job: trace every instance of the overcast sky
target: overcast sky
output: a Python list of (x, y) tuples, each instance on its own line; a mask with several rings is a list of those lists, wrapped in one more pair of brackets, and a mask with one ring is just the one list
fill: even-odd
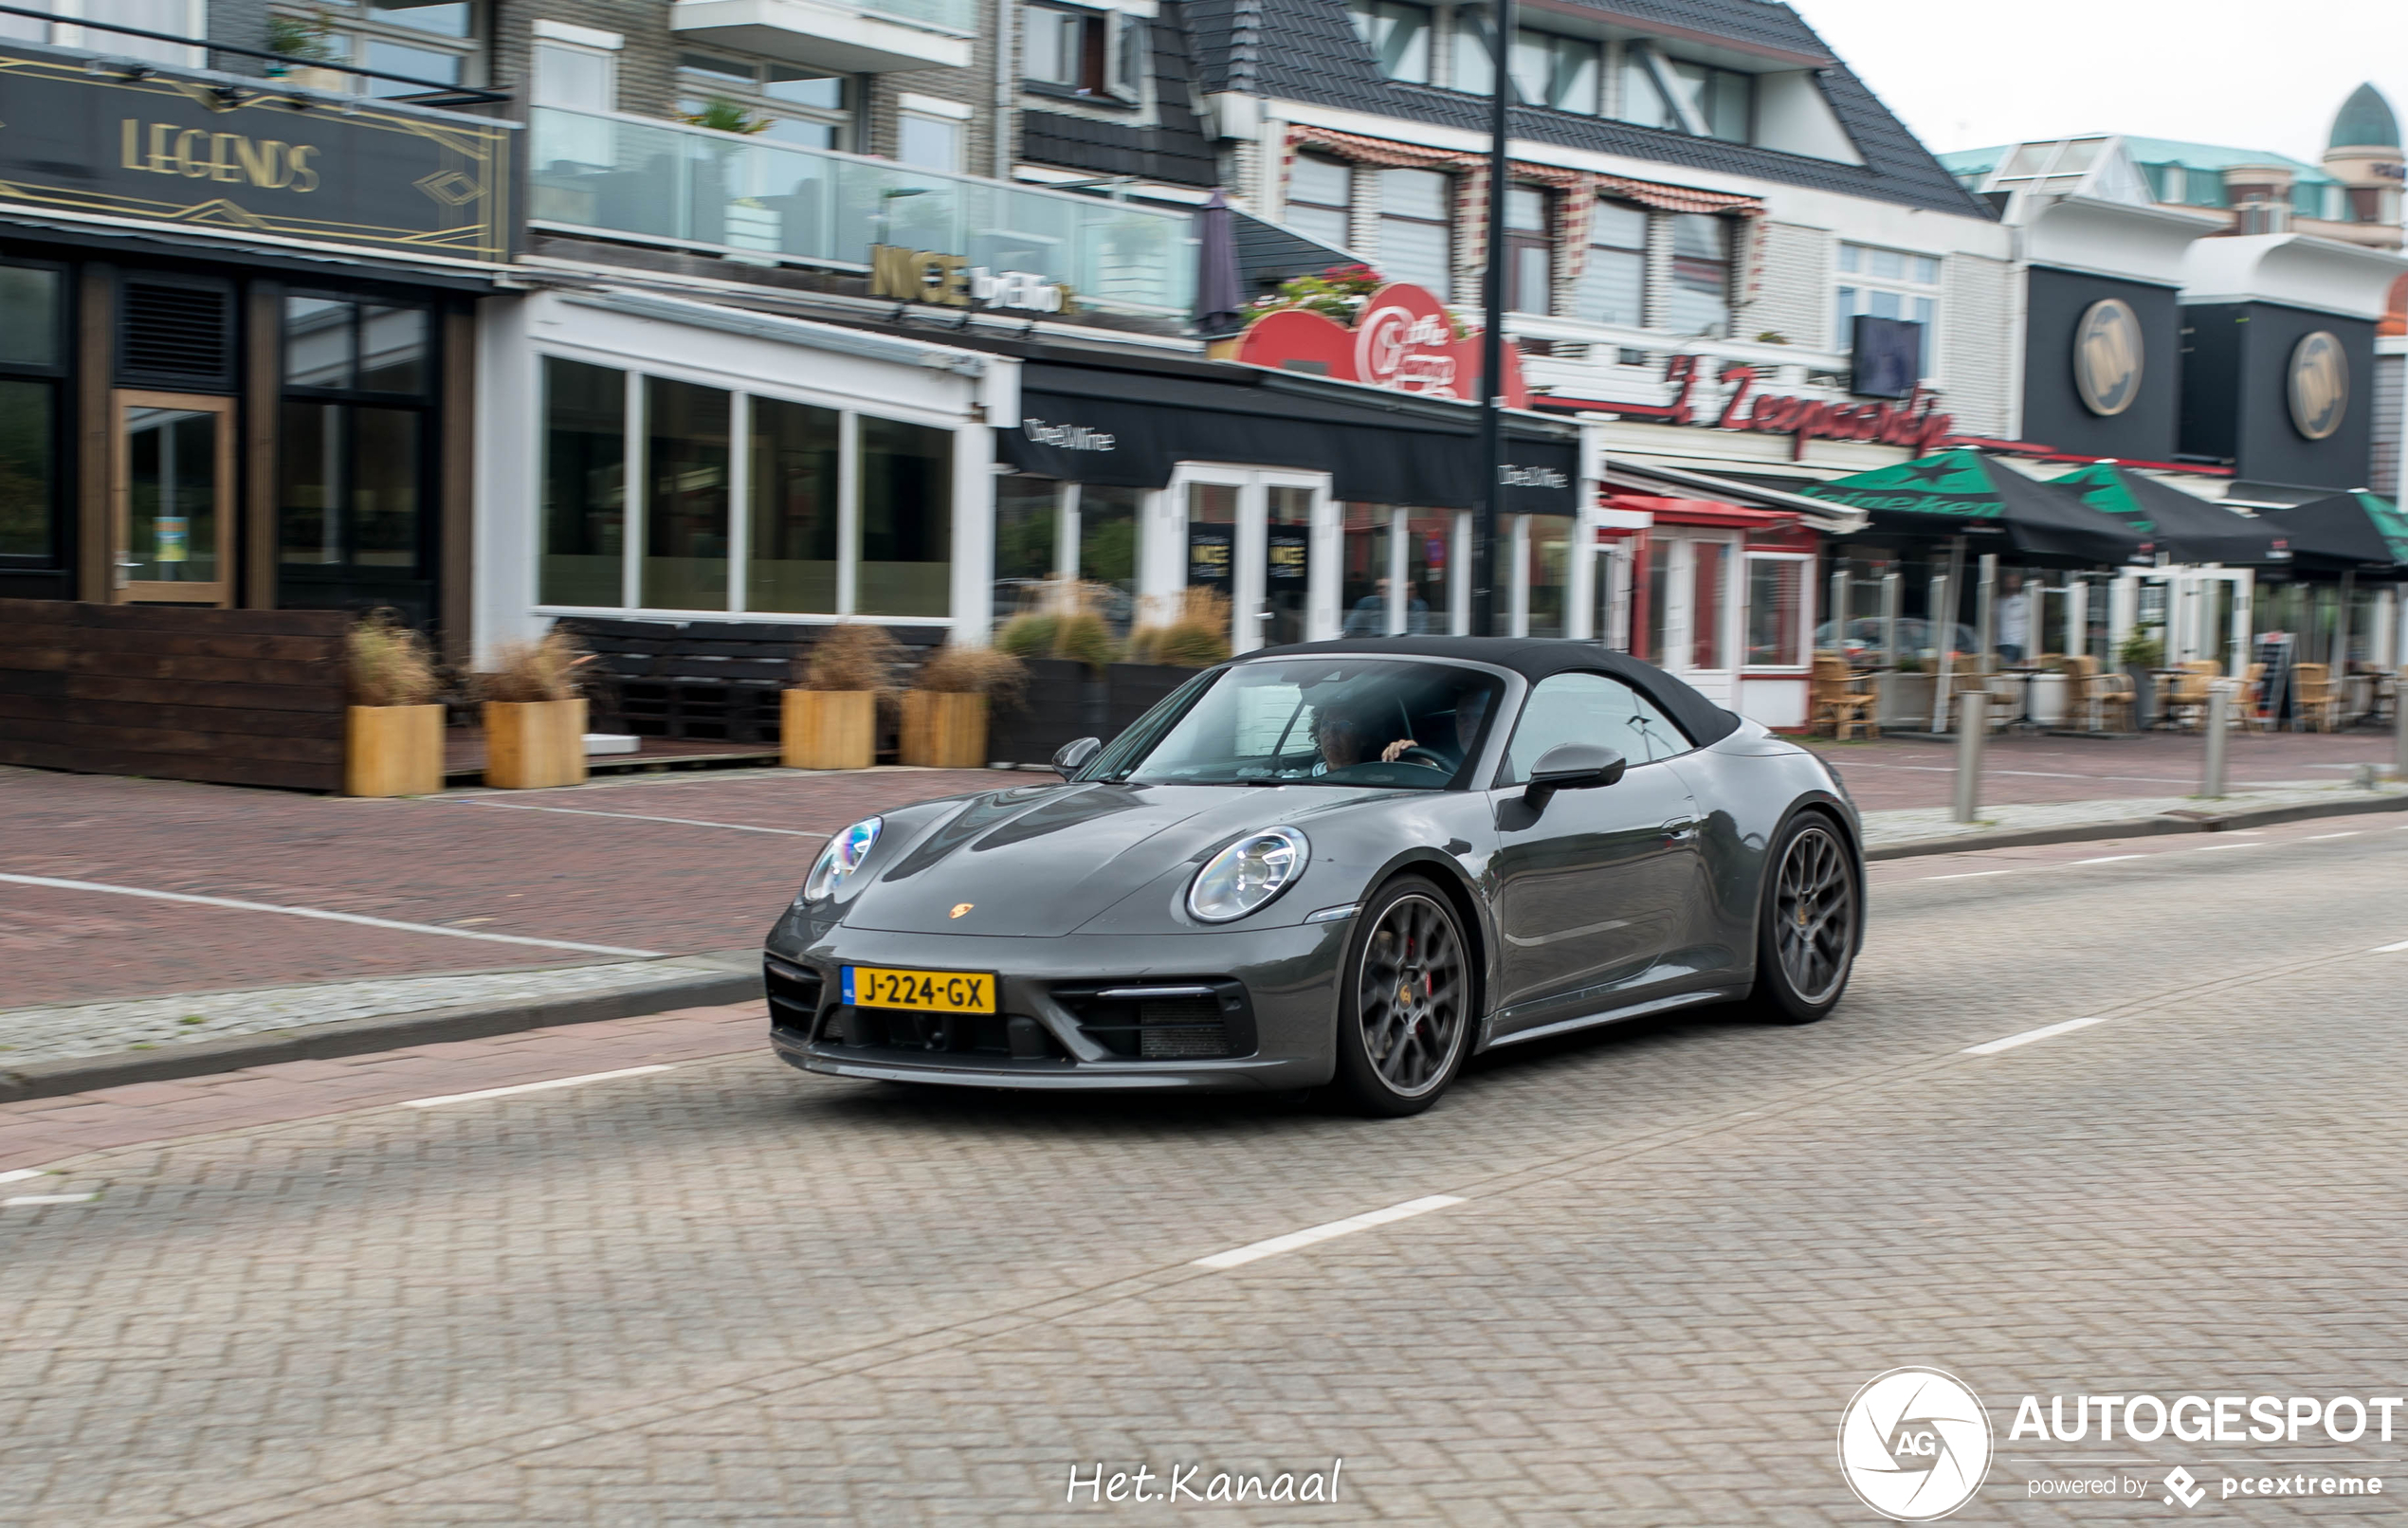
[(1910, 6), (1899, 0), (1790, 0), (1797, 11), (1934, 153), (2097, 130), (2270, 150), (2316, 164), (2335, 112), (2350, 91), (2370, 78), (2400, 112), (2408, 112), (2408, 0), (2013, 0), (2006, 4), (1954, 0)]

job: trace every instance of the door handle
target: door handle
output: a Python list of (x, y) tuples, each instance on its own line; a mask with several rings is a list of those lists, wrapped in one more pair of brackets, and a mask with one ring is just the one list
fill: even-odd
[(1669, 821), (1662, 825), (1661, 831), (1667, 845), (1695, 841), (1700, 825), (1698, 819), (1689, 818)]

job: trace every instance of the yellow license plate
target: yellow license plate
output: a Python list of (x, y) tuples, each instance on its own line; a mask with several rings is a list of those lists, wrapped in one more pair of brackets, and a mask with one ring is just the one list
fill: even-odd
[(966, 973), (858, 966), (841, 967), (843, 1002), (867, 1008), (953, 1013), (991, 1014), (996, 1011), (997, 978), (991, 973)]

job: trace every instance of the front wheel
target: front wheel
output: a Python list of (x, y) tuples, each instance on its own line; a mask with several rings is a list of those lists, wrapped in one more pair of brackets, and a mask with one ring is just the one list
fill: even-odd
[(1859, 936), (1861, 888), (1854, 859), (1834, 825), (1818, 813), (1807, 812), (1791, 819), (1772, 847), (1758, 923), (1757, 977), (1750, 1003), (1762, 1016), (1780, 1023), (1802, 1024), (1823, 1019), (1837, 1004), (1849, 980)]
[(1346, 1099), (1362, 1113), (1377, 1117), (1403, 1117), (1420, 1112), (1432, 1104), (1453, 1079), (1468, 1050), (1474, 989), (1467, 942), (1452, 905), (1437, 886), (1416, 875), (1395, 880), (1366, 903), (1342, 970), (1336, 1079)]

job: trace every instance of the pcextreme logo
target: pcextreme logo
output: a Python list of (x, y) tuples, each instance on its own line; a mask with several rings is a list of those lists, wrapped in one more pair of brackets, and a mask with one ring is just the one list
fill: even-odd
[(1897, 1521), (1926, 1522), (1946, 1517), (1972, 1499), (1991, 1465), (1993, 1436), (1987, 1413), (1971, 1389), (1944, 1371), (1907, 1366), (1881, 1373), (1859, 1390), (1843, 1413), (1837, 1439), (1840, 1470), (1854, 1494), (1875, 1512)]

